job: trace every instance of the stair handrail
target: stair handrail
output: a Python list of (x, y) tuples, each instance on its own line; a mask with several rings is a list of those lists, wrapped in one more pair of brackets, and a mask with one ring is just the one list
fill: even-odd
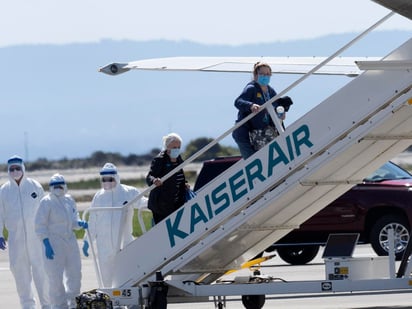
[[(335, 58), (384, 22), (396, 13), (392, 11), (362, 32), (353, 39), (340, 48), (330, 56), (315, 66), (302, 76), (288, 86), (262, 105), (258, 112), (260, 112), (271, 107), (272, 103), (276, 101), (305, 80), (315, 72)], [(161, 182), (165, 181), (181, 169), (182, 169), (192, 162), (226, 137), (235, 130), (257, 115), (257, 113), (252, 113), (244, 118), (229, 129), (192, 155), (165, 175), (160, 178)], [(138, 194), (137, 196), (121, 207), (127, 207), (129, 203), (134, 203), (143, 197), (157, 186), (153, 184)], [(269, 112), (278, 130), (282, 134), (280, 122), (275, 113)], [(95, 209), (92, 208), (88, 211), (96, 211), (100, 209), (96, 207)]]
[[(259, 111), (259, 112), (271, 106), (273, 102), (279, 99), (310, 76), (315, 72), (335, 58), (351, 46), (373, 30), (396, 13), (392, 11), (386, 15), (374, 24), (358, 35), (353, 39), (310, 70), (301, 77), (281, 91), (275, 96), (263, 104)], [(183, 162), (161, 178), (159, 179), (163, 182), (173, 175), (179, 170), (182, 169), (211, 148), (235, 130), (244, 124), (257, 114), (253, 113), (244, 118), (229, 129), (192, 155)], [(149, 193), (156, 185), (152, 184), (132, 200), (129, 203), (136, 201), (140, 198)]]

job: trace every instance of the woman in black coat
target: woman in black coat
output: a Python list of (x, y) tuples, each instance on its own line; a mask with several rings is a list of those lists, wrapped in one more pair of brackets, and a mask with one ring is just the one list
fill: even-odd
[(152, 212), (155, 225), (156, 224), (168, 216), (185, 203), (185, 195), (187, 186), (185, 176), (182, 169), (179, 170), (168, 179), (163, 182), (159, 179), (161, 178), (183, 162), (183, 160), (179, 154), (182, 141), (181, 137), (175, 133), (171, 133), (163, 138), (164, 149), (152, 160), (150, 170), (146, 178), (146, 183), (150, 186), (154, 183), (156, 187), (150, 192), (148, 202), (148, 207)]

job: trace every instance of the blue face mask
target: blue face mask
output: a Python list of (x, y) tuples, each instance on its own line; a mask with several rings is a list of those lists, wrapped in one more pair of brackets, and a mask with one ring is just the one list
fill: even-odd
[(259, 73), (257, 81), (260, 85), (264, 86), (268, 86), (268, 85), (270, 81), (270, 76), (264, 75), (260, 75)]
[(180, 150), (179, 148), (172, 148), (171, 150), (170, 148), (170, 152), (169, 156), (174, 159), (175, 159), (179, 156)]

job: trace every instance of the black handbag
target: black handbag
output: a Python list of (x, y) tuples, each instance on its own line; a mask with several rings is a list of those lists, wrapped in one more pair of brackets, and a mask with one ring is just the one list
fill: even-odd
[(267, 144), (279, 135), (277, 129), (273, 126), (270, 125), (262, 129), (254, 129), (249, 132), (249, 135), (250, 141), (255, 151), (257, 151), (264, 147)]

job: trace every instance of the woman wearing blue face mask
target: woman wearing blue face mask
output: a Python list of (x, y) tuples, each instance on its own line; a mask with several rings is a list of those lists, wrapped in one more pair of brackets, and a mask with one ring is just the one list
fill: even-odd
[(178, 134), (174, 133), (171, 133), (163, 137), (163, 149), (152, 161), (150, 170), (146, 177), (146, 182), (150, 187), (153, 183), (156, 187), (150, 192), (148, 202), (148, 207), (152, 212), (155, 225), (156, 224), (168, 216), (185, 203), (185, 194), (188, 187), (183, 170), (181, 169), (162, 183), (161, 178), (183, 162), (183, 160), (180, 155), (180, 151), (182, 140)]
[[(252, 113), (257, 113), (254, 117), (234, 131), (232, 135), (238, 146), (242, 157), (246, 159), (266, 144), (270, 140), (276, 137), (277, 133), (269, 114), (266, 110), (259, 112), (262, 105), (276, 95), (276, 91), (269, 85), (272, 72), (271, 67), (266, 63), (259, 62), (254, 65), (253, 76), (253, 80), (247, 84), (240, 95), (235, 101), (234, 105), (239, 110), (237, 123)], [(281, 98), (273, 103), (274, 108), (279, 106), (281, 101), (286, 99)], [(282, 122), (285, 118), (285, 112), (277, 115)], [(291, 100), (287, 96), (287, 100)]]

